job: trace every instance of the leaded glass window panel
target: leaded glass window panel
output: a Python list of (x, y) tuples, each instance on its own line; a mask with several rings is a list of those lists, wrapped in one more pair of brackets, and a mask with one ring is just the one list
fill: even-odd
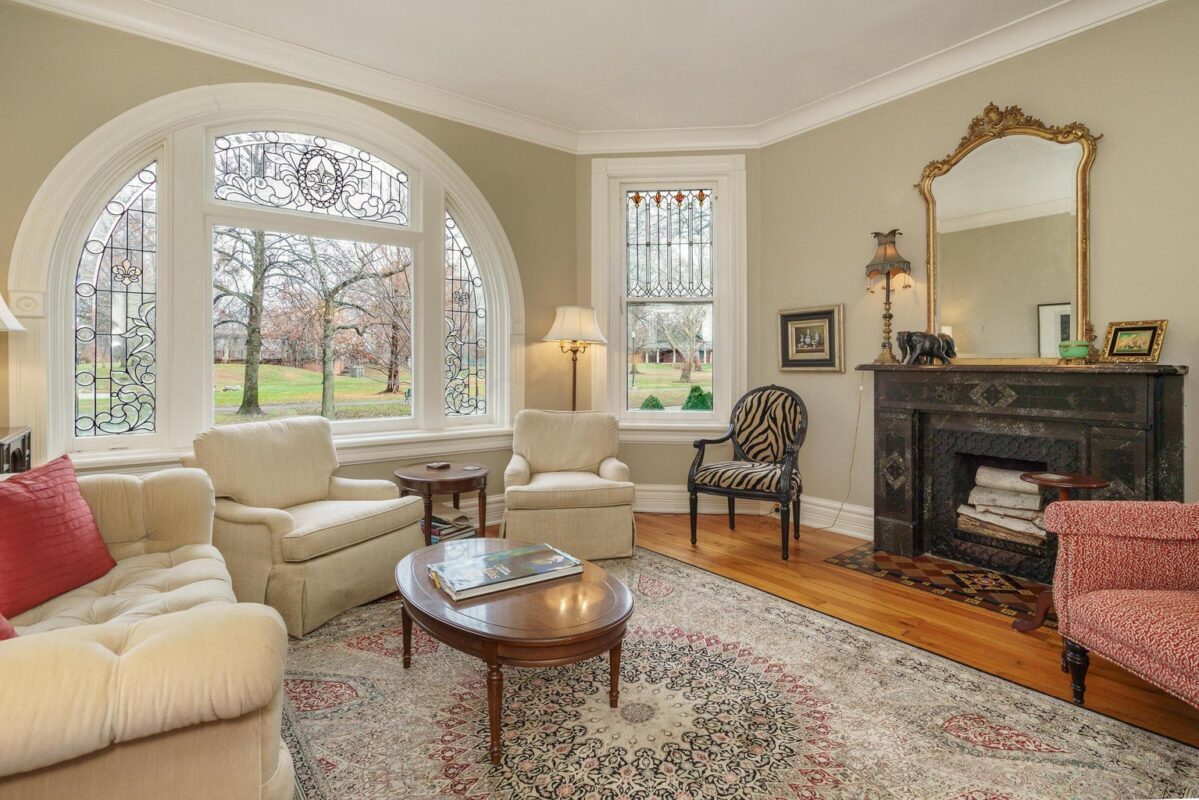
[(157, 270), (157, 164), (153, 162), (140, 170), (107, 202), (92, 227), (79, 257), (75, 282), (74, 373), (75, 435), (83, 437), (153, 433), (156, 425), (156, 340), (155, 317)]
[(626, 277), (628, 297), (649, 299), (711, 297), (713, 290), (712, 189), (674, 189), (627, 193)]
[(410, 217), (410, 189), (408, 175), (398, 168), (356, 147), (319, 136), (277, 131), (254, 131), (217, 137), (214, 144), (214, 195), (216, 199), (358, 220), (408, 226)]
[(444, 308), (445, 313), (444, 394), (446, 415), (453, 416), (484, 414), (487, 409), (486, 389), (487, 367), (487, 326), (483, 279), (468, 241), (448, 210), (445, 217), (445, 285)]
[(703, 188), (628, 191), (626, 195), (625, 309), (626, 409), (642, 411), (709, 411), (713, 408), (714, 336), (713, 190)]

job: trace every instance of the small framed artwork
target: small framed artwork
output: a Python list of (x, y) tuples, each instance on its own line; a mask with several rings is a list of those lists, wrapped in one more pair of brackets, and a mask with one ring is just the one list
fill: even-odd
[(844, 371), (843, 351), (844, 343), (843, 318), (843, 304), (779, 311), (779, 370)]
[(1120, 363), (1158, 363), (1168, 320), (1146, 320), (1142, 321), (1119, 322), (1109, 323), (1101, 356), (1102, 361)]
[(1059, 358), (1059, 353), (1058, 345), (1062, 342), (1072, 340), (1072, 307), (1070, 302), (1064, 303), (1038, 304), (1038, 323), (1039, 355), (1043, 358)]

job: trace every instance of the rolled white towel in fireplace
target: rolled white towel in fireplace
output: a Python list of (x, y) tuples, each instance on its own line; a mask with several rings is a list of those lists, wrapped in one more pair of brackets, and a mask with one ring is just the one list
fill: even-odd
[(1040, 521), (1043, 517), (1043, 512), (1038, 510), (1026, 509), (1019, 509), (988, 505), (977, 505), (976, 508), (981, 511), (1028, 521)]
[(1015, 509), (1032, 510), (1041, 510), (1041, 496), (1037, 494), (1029, 494), (975, 486), (969, 494), (968, 503), (975, 506), (995, 506)]
[(976, 470), (975, 484), (981, 487), (1025, 494), (1037, 495), (1041, 490), (1035, 485), (1021, 480), (1020, 476), (1024, 471), (1004, 469), (986, 466), (981, 466)]

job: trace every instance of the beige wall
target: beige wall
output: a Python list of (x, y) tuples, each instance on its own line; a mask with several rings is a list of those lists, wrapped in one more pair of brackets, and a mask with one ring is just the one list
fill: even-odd
[[(796, 305), (846, 303), (846, 348), (849, 365), (870, 361), (878, 351), (882, 297), (865, 293), (862, 268), (874, 252), (870, 231), (901, 228), (900, 250), (915, 266), (916, 289), (898, 295), (895, 329), (921, 329), (925, 326), (924, 205), (914, 187), (926, 162), (943, 157), (955, 147), (971, 119), (989, 101), (1015, 105), (1053, 125), (1080, 120), (1102, 136), (1092, 174), (1092, 314), (1101, 333), (1110, 320), (1171, 319), (1161, 362), (1188, 365), (1199, 347), (1198, 289), (1187, 236), (1199, 177), (1199, 160), (1189, 153), (1187, 138), (1199, 125), (1199, 106), (1193, 100), (1199, 81), (1199, 53), (1193, 41), (1199, 26), (1199, 2), (1176, 0), (763, 149), (762, 252), (750, 363), (752, 381), (778, 381), (802, 393), (811, 411), (812, 427), (801, 457), (807, 494), (839, 500), (845, 490), (859, 382), (872, 391), (871, 378), (852, 370), (843, 375), (778, 373), (770, 344), (775, 310)], [(872, 434), (870, 397), (866, 397), (850, 503), (872, 504)], [(1199, 497), (1199, 460), (1194, 446), (1186, 454), (1186, 495), (1191, 501)], [(1191, 441), (1199, 431), (1194, 378), (1188, 378), (1186, 425)]]
[[(809, 407), (813, 425), (800, 459), (808, 495), (839, 500), (849, 488), (850, 503), (869, 505), (873, 494), (871, 404), (865, 396), (852, 487), (846, 481), (860, 384), (870, 393), (870, 377), (851, 368), (877, 355), (882, 297), (865, 293), (863, 267), (874, 251), (870, 231), (898, 227), (906, 232), (899, 249), (915, 264), (916, 287), (895, 299), (896, 330), (925, 327), (924, 208), (914, 185), (924, 164), (949, 152), (986, 101), (1017, 105), (1053, 124), (1081, 120), (1103, 135), (1092, 176), (1093, 315), (1101, 332), (1109, 319), (1171, 318), (1162, 362), (1186, 364), (1199, 343), (1199, 326), (1192, 322), (1198, 294), (1186, 236), (1199, 163), (1186, 148), (1185, 136), (1199, 126), (1199, 107), (1191, 100), (1199, 80), (1199, 54), (1191, 42), (1199, 24), (1199, 2), (1174, 1), (747, 155), (749, 206), (749, 377), (751, 385), (778, 382), (802, 393)], [(0, 175), (0, 278), (4, 280), (16, 228), (37, 186), (68, 149), (106, 120), (145, 100), (194, 85), (236, 81), (296, 81), (263, 71), (0, 1)], [(552, 344), (537, 341), (551, 322), (554, 305), (587, 301), (590, 293), (590, 160), (401, 108), (366, 100), (430, 137), (463, 167), (488, 198), (510, 238), (524, 281), (528, 337), (526, 399), (529, 406), (563, 408), (569, 405), (569, 360)], [(783, 373), (777, 370), (774, 340), (778, 309), (832, 303), (846, 303), (847, 373)], [(688, 444), (624, 446), (636, 480), (648, 483), (682, 483), (693, 451)], [(1199, 463), (1192, 447), (1187, 453), (1187, 497), (1195, 500)], [(0, 420), (7, 415), (7, 378), (0, 372)], [(587, 356), (580, 363), (580, 397), (588, 397)], [(1199, 431), (1193, 402), (1187, 412), (1188, 429)], [(503, 453), (482, 458), (501, 467)], [(353, 471), (379, 474), (383, 465)]]
[(1076, 216), (1065, 213), (938, 234), (939, 326), (951, 326), (958, 355), (981, 357), (1036, 357), (1039, 353), (1038, 304), (1073, 303), (1076, 283)]

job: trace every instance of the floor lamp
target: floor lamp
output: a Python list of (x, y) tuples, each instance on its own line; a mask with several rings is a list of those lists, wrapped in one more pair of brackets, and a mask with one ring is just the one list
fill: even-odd
[(567, 306), (557, 306), (555, 319), (550, 331), (543, 337), (543, 341), (557, 341), (563, 353), (570, 352), (572, 356), (572, 411), (577, 409), (577, 371), (578, 353), (585, 352), (591, 343), (607, 343), (598, 326), (595, 309), (591, 307)]

